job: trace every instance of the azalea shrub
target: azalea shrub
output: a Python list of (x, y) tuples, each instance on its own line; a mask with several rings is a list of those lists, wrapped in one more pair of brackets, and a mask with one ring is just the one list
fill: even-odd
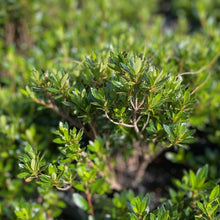
[[(102, 1), (57, 1), (10, 0), (0, 2), (0, 90), (0, 218), (7, 219), (138, 219), (162, 220), (171, 219), (219, 219), (219, 182), (220, 98), (220, 77), (219, 1), (189, 0), (180, 1), (150, 0), (146, 2), (142, 0)], [(144, 186), (144, 181), (149, 181), (149, 168), (161, 162), (162, 157), (172, 162), (173, 169), (178, 170), (178, 163), (185, 167), (179, 171), (179, 179), (173, 177), (164, 197), (155, 203), (155, 193)], [(165, 181), (161, 173), (161, 182)]]

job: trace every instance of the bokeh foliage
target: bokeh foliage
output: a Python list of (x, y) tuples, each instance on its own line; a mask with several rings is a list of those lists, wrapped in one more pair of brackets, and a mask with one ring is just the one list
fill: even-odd
[[(118, 58), (111, 55), (112, 60), (108, 60), (111, 50), (115, 54), (122, 54), (124, 50), (134, 59), (145, 57), (149, 66), (172, 76), (182, 78), (182, 82), (193, 95), (197, 101), (190, 107), (192, 111), (187, 125), (204, 134), (204, 138), (219, 146), (220, 136), (220, 77), (219, 73), (220, 39), (219, 13), (220, 7), (218, 0), (194, 0), (172, 1), (152, 0), (92, 1), (80, 0), (76, 1), (66, 0), (62, 1), (54, 0), (40, 1), (28, 0), (2, 0), (0, 4), (0, 65), (0, 200), (0, 216), (4, 219), (29, 219), (34, 217), (44, 219), (54, 218), (60, 214), (64, 204), (58, 197), (56, 190), (47, 190), (37, 189), (34, 183), (27, 183), (16, 177), (20, 171), (18, 164), (18, 155), (23, 155), (27, 142), (36, 150), (45, 152), (45, 160), (55, 163), (59, 151), (57, 145), (52, 140), (56, 137), (53, 133), (59, 126), (59, 121), (66, 121), (64, 116), (42, 106), (31, 97), (27, 96), (26, 86), (33, 85), (32, 76), (40, 78), (50, 76), (44, 83), (51, 84), (47, 91), (59, 96), (58, 87), (63, 85), (62, 95), (77, 104), (77, 96), (83, 97), (85, 91), (90, 93), (90, 97), (96, 105), (92, 105), (91, 109), (86, 109), (87, 103), (84, 103), (83, 110), (79, 108), (74, 109), (82, 118), (83, 123), (90, 123), (88, 114), (94, 114), (98, 111), (103, 112), (103, 104), (99, 96), (102, 90), (106, 90), (100, 81), (103, 76), (99, 75), (111, 61), (114, 65)], [(65, 74), (81, 79), (81, 83), (87, 86), (84, 92), (82, 86), (78, 85), (74, 89), (76, 95), (72, 98), (68, 96), (69, 92), (68, 86), (63, 78)], [(189, 211), (190, 215), (208, 215), (205, 211), (212, 199), (205, 195), (200, 199), (200, 203), (195, 200), (196, 213)], [(115, 74), (109, 78), (109, 85), (123, 92), (128, 90), (129, 86), (120, 88), (126, 81)], [(212, 178), (218, 178), (219, 174), (216, 170), (217, 165), (208, 159), (211, 154), (207, 149), (204, 157), (200, 158), (199, 164), (212, 163)], [(107, 113), (119, 120), (124, 113), (122, 108), (116, 111), (115, 102), (111, 102)], [(119, 138), (129, 130), (110, 125), (118, 134), (111, 140), (120, 146), (124, 141)], [(179, 152), (173, 155), (173, 161), (188, 163), (194, 170), (198, 165), (188, 157), (178, 160), (178, 155), (186, 155)], [(122, 210), (118, 211), (115, 198), (111, 207), (112, 216), (118, 217), (113, 212), (127, 213), (125, 202)], [(71, 107), (67, 101), (61, 100), (58, 96), (57, 101), (65, 113)], [(187, 182), (187, 176), (179, 194), (186, 196), (191, 195), (184, 187)], [(51, 74), (60, 75), (62, 79), (57, 79), (58, 84), (51, 79)], [(126, 136), (129, 143), (135, 136), (134, 132)], [(105, 132), (110, 128), (100, 127), (100, 133)], [(171, 200), (175, 204), (176, 194), (172, 193)], [(209, 219), (216, 219), (214, 212), (210, 214)], [(41, 102), (44, 97), (38, 90), (39, 98)], [(100, 126), (107, 120), (100, 117)], [(172, 136), (169, 128), (164, 130), (168, 135)], [(131, 64), (126, 60), (122, 69)], [(132, 197), (127, 196), (124, 201), (131, 201)], [(88, 139), (84, 138), (84, 146), (87, 146)], [(168, 212), (161, 209), (161, 216)], [(102, 110), (97, 110), (97, 103), (101, 106)], [(155, 219), (154, 214), (159, 219), (156, 213), (151, 215), (151, 219)], [(125, 152), (130, 153), (129, 144)], [(178, 215), (174, 214), (170, 211), (170, 216)], [(193, 198), (189, 197), (190, 205)], [(109, 76), (112, 70), (108, 69)], [(201, 137), (198, 136), (198, 144)], [(214, 196), (213, 201), (218, 199)], [(92, 91), (90, 89), (92, 80)]]

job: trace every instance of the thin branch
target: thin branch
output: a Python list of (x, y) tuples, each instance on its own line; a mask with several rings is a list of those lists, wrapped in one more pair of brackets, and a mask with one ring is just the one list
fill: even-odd
[(141, 119), (142, 115), (140, 115), (137, 119), (137, 113), (139, 109), (142, 105), (143, 104), (147, 94), (146, 92), (144, 96), (142, 99), (140, 104), (138, 104), (138, 93), (136, 93), (134, 99), (134, 104), (135, 102), (134, 106), (133, 117), (133, 121), (134, 129), (136, 133), (139, 140), (141, 140), (142, 136), (141, 138), (141, 133), (138, 127), (138, 125), (137, 125), (139, 120)]
[(139, 140), (141, 139), (141, 135), (139, 129), (137, 125), (136, 115), (136, 111), (134, 114), (133, 122), (133, 126), (135, 131), (137, 135)]
[(135, 126), (131, 124), (127, 124), (122, 122), (117, 122), (115, 121), (110, 118), (107, 112), (105, 112), (105, 116), (113, 123), (117, 125), (121, 125), (127, 127), (133, 127)]
[(147, 125), (148, 125), (150, 117), (150, 112), (148, 112), (147, 120), (144, 124), (141, 130), (141, 132), (143, 132)]
[(64, 113), (60, 111), (58, 107), (54, 104), (53, 104), (51, 100), (50, 101), (49, 99), (50, 103), (45, 103), (45, 102), (40, 100), (36, 98), (34, 98), (34, 101), (39, 104), (45, 106), (47, 108), (51, 109), (56, 113), (62, 117), (64, 119), (68, 121), (75, 127), (79, 129), (82, 129), (87, 136), (93, 140), (94, 140), (94, 136), (89, 132), (87, 131), (80, 121), (77, 122), (71, 117), (67, 114)]
[(89, 189), (87, 189), (85, 193), (86, 193), (86, 197), (88, 202), (89, 208), (90, 206), (90, 213), (93, 217), (95, 215), (94, 212), (92, 201), (91, 195), (89, 191)]
[(191, 93), (192, 94), (193, 94), (201, 88), (208, 80), (212, 74), (210, 73), (212, 72), (210, 72), (204, 82), (202, 83), (194, 89)]
[(144, 104), (146, 97), (148, 93), (148, 91), (146, 92), (145, 93), (142, 99), (137, 108), (140, 109), (140, 107)]
[(89, 132), (87, 131), (80, 121), (77, 122), (70, 117), (71, 116), (64, 114), (62, 111), (61, 113), (57, 106), (54, 106), (53, 110), (59, 115), (63, 118), (71, 123), (71, 125), (72, 125), (79, 129), (82, 129), (83, 131), (87, 136), (93, 140), (94, 140), (94, 136)]
[(218, 53), (211, 61), (210, 63), (205, 66), (204, 66), (197, 71), (183, 72), (185, 73), (178, 74), (177, 77), (184, 75), (191, 75), (198, 74), (210, 68), (216, 61), (220, 55), (220, 53)]
[(139, 115), (139, 116), (136, 121), (138, 123), (141, 118), (142, 118), (143, 114)]
[(52, 105), (50, 104), (45, 103), (45, 102), (40, 100), (35, 97), (33, 99), (35, 102), (48, 108), (52, 108)]
[(134, 110), (135, 108), (134, 104), (131, 98), (130, 101), (130, 102), (133, 108)]
[[(110, 148), (110, 134), (108, 132), (106, 139), (106, 148), (109, 152)], [(109, 155), (109, 154), (108, 153), (108, 155)]]
[(95, 140), (97, 136), (97, 134), (96, 130), (92, 122), (90, 122), (89, 125), (92, 130), (94, 138)]
[(61, 191), (66, 191), (72, 187), (72, 185), (68, 185), (64, 187), (60, 187), (56, 186), (56, 190), (57, 189)]
[(137, 95), (139, 94), (135, 93), (135, 110), (137, 110), (138, 104), (138, 99)]

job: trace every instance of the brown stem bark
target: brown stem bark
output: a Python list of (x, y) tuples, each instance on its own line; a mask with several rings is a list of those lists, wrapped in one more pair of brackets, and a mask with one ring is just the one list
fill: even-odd
[(94, 212), (92, 201), (91, 195), (88, 189), (86, 191), (86, 196), (88, 203), (88, 204), (90, 208), (90, 213), (93, 217), (95, 215)]
[(64, 112), (60, 111), (58, 107), (51, 102), (49, 103), (45, 103), (45, 102), (40, 100), (36, 98), (34, 98), (34, 101), (39, 104), (45, 106), (45, 107), (53, 110), (53, 111), (64, 119), (68, 121), (69, 123), (79, 129), (82, 129), (87, 136), (92, 140), (96, 139), (95, 138), (93, 134), (85, 129), (85, 128), (79, 120), (78, 122), (73, 119), (69, 114), (65, 114)]

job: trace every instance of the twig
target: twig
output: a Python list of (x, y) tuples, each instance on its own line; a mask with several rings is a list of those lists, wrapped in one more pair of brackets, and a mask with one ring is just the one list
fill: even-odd
[(144, 125), (141, 131), (140, 133), (140, 131), (137, 124), (142, 117), (143, 116), (141, 113), (137, 119), (137, 113), (140, 109), (141, 107), (144, 103), (147, 96), (148, 92), (145, 92), (145, 93), (140, 103), (138, 105), (138, 93), (135, 94), (134, 99), (135, 100), (130, 99), (130, 102), (134, 110), (133, 113), (133, 126), (136, 133), (140, 141), (141, 139), (141, 134), (147, 125), (149, 121), (149, 114), (148, 117), (147, 121)]
[(65, 187), (60, 187), (56, 186), (56, 190), (57, 189), (61, 191), (66, 191), (72, 187), (72, 185), (68, 185)]
[(191, 93), (192, 94), (193, 94), (201, 88), (208, 80), (212, 74), (211, 72), (210, 72), (204, 82), (202, 83), (194, 89)]
[(92, 201), (91, 195), (88, 189), (87, 189), (85, 193), (86, 193), (86, 195), (89, 207), (90, 207), (90, 213), (93, 217), (95, 215), (94, 212)]
[(137, 125), (136, 112), (137, 111), (134, 111), (133, 122), (133, 126), (135, 131), (137, 135), (139, 140), (141, 139), (141, 135), (139, 129)]
[(137, 94), (136, 92), (134, 99), (135, 105), (134, 104), (133, 119), (133, 126), (139, 140), (141, 139), (141, 135), (139, 129), (137, 125), (138, 121), (137, 120), (138, 103), (138, 99)]
[(133, 108), (134, 110), (135, 108), (134, 104), (131, 98), (130, 101), (130, 102)]
[(95, 140), (97, 136), (97, 134), (96, 130), (92, 123), (91, 121), (89, 124), (89, 125), (92, 130), (94, 138)]
[(79, 129), (82, 129), (87, 136), (93, 140), (94, 140), (95, 137), (89, 132), (87, 131), (80, 121), (78, 122), (77, 122), (71, 118), (68, 114), (63, 114), (65, 113), (61, 112), (57, 106), (53, 104), (51, 100), (50, 101), (49, 99), (50, 103), (45, 103), (45, 102), (38, 99), (37, 98), (33, 98), (35, 102), (46, 107), (47, 108), (51, 109), (56, 113), (62, 117), (64, 119), (70, 122), (71, 124), (72, 125)]
[(142, 106), (145, 100), (148, 93), (149, 92), (145, 92), (145, 93), (141, 101), (138, 106), (138, 109)]
[(135, 110), (137, 110), (138, 106), (138, 99), (137, 95), (139, 94), (135, 93)]
[(138, 123), (141, 118), (142, 118), (143, 114), (139, 115), (139, 116), (136, 121)]
[(147, 125), (148, 125), (150, 117), (150, 112), (148, 112), (147, 120), (144, 124), (141, 130), (141, 132), (143, 132)]
[(110, 118), (107, 112), (105, 112), (105, 116), (113, 123), (117, 125), (121, 125), (127, 127), (133, 127), (135, 126), (131, 124), (127, 124), (122, 122), (117, 122), (115, 121)]
[(191, 75), (198, 74), (208, 69), (213, 65), (220, 55), (220, 53), (218, 53), (211, 61), (210, 63), (205, 66), (204, 66), (197, 71), (195, 71), (185, 72), (177, 75), (177, 77), (184, 75)]

